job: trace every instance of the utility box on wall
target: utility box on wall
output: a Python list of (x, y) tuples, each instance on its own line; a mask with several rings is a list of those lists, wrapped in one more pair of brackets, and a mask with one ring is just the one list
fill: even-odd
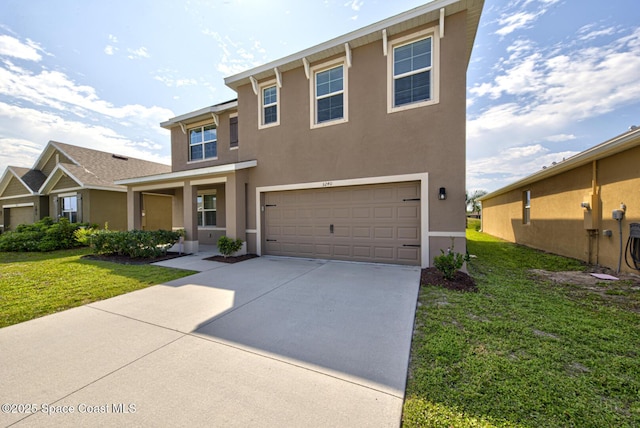
[(584, 209), (584, 228), (587, 230), (595, 230), (599, 229), (600, 211), (600, 205), (599, 198), (598, 194), (590, 194), (586, 201), (589, 203), (589, 208)]

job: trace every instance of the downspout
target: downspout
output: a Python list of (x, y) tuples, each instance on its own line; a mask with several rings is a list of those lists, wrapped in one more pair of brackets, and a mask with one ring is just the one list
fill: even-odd
[[(593, 198), (599, 202), (599, 197), (598, 193), (597, 184), (597, 160), (594, 159), (592, 162), (592, 192)], [(598, 228), (595, 233), (595, 264), (599, 266), (599, 240), (600, 232), (599, 234), (600, 227), (600, 223), (601, 219), (598, 219)], [(600, 208), (600, 204), (598, 203), (597, 208), (598, 206), (597, 212), (592, 213), (592, 215), (601, 216)]]

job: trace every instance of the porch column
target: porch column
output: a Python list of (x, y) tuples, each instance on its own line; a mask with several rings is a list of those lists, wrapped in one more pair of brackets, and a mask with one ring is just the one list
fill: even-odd
[(135, 191), (129, 186), (127, 189), (127, 228), (130, 230), (137, 230), (141, 229), (141, 192)]
[(246, 227), (245, 186), (244, 174), (236, 172), (227, 176), (225, 184), (225, 200), (226, 236), (235, 239), (242, 239), (244, 243), (241, 250), (236, 253), (238, 255), (246, 254)]
[(184, 245), (184, 251), (187, 253), (194, 253), (198, 252), (199, 243), (198, 238), (197, 213), (197, 187), (191, 185), (190, 181), (185, 181), (183, 188), (183, 203), (184, 227), (186, 234)]

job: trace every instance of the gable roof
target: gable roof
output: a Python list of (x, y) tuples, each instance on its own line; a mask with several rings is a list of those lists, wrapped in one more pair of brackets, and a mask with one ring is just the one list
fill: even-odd
[(39, 188), (41, 193), (45, 193), (51, 190), (57, 181), (64, 175), (70, 176), (84, 188), (91, 188), (122, 191), (125, 187), (114, 184), (115, 181), (139, 176), (153, 175), (170, 172), (171, 166), (96, 150), (53, 141), (50, 141), (40, 157), (36, 162), (34, 169), (40, 169), (57, 150), (72, 161), (72, 163), (59, 163)]
[(41, 172), (27, 168), (12, 166), (8, 166), (0, 180), (0, 195), (3, 194), (12, 178), (17, 180), (25, 189), (25, 195), (36, 195), (40, 187), (46, 179), (46, 176)]
[(384, 29), (388, 37), (440, 19), (441, 9), (445, 17), (467, 9), (466, 46), (466, 59), (469, 60), (476, 35), (484, 0), (436, 0), (426, 4), (354, 31), (302, 51), (226, 78), (225, 84), (236, 91), (239, 86), (250, 83), (250, 77), (260, 80), (275, 75), (274, 69), (284, 72), (303, 66), (303, 58), (312, 63), (345, 52), (345, 43), (349, 43), (351, 49), (383, 39), (382, 33)]
[(640, 127), (632, 127), (630, 130), (611, 139), (568, 158), (549, 167), (545, 167), (541, 170), (513, 183), (485, 195), (477, 199), (480, 201), (486, 200), (544, 179), (584, 165), (603, 158), (608, 157), (640, 145)]

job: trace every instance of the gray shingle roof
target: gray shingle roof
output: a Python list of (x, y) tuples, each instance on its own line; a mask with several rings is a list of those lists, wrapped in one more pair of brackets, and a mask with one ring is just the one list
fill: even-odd
[(171, 172), (171, 167), (163, 164), (86, 148), (53, 141), (50, 143), (78, 164), (76, 165), (60, 163), (85, 186), (113, 187), (118, 188), (123, 186), (114, 185), (114, 181), (130, 178)]
[(47, 178), (41, 171), (20, 167), (10, 166), (11, 170), (33, 191), (37, 192)]

